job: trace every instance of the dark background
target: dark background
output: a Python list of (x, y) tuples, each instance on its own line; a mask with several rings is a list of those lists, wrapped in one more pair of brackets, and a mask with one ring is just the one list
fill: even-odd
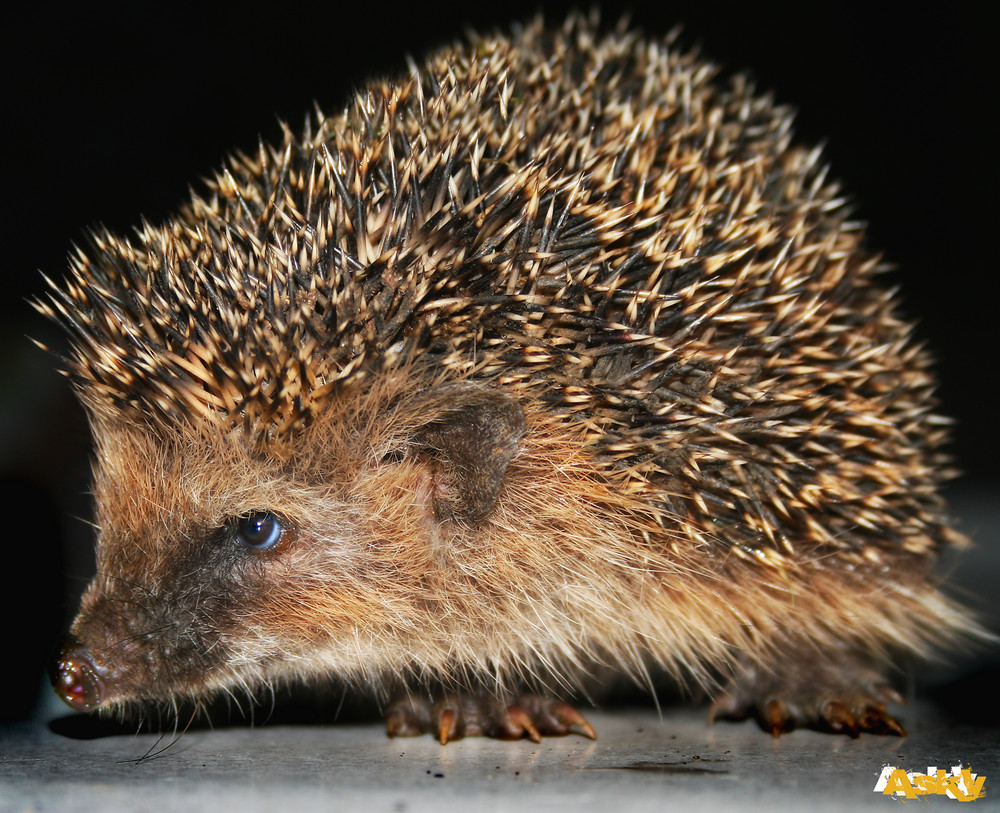
[[(7, 635), (0, 718), (15, 719), (30, 711), (43, 664), (76, 599), (64, 600), (66, 575), (72, 597), (82, 588), (89, 547), (86, 424), (49, 357), (29, 344), (26, 334), (58, 347), (62, 338), (24, 303), (42, 289), (38, 270), (59, 276), (72, 245), (91, 224), (126, 232), (143, 216), (157, 221), (173, 211), (198, 179), (209, 174), (232, 148), (254, 150), (258, 134), (271, 141), (279, 137), (279, 117), (298, 127), (314, 101), (332, 113), (367, 76), (405, 71), (405, 59), (460, 38), (467, 27), (487, 30), (525, 19), (543, 6), (516, 1), (462, 5), (416, 2), (405, 8), (379, 2), (315, 6), (290, 3), (212, 5), (78, 5), (72, 9), (37, 3), (6, 13), (2, 28), (2, 233), (3, 315), (0, 327), (0, 475), (8, 529), (0, 590)], [(799, 109), (796, 132), (803, 143), (826, 142), (828, 160), (869, 227), (870, 242), (893, 262), (905, 312), (920, 319), (919, 335), (939, 358), (942, 410), (957, 419), (953, 451), (965, 475), (958, 485), (992, 488), (998, 433), (995, 412), (997, 191), (1000, 172), (993, 124), (996, 96), (993, 27), (968, 7), (950, 4), (936, 15), (874, 13), (871, 6), (801, 3), (793, 6), (745, 3), (632, 4), (632, 21), (655, 37), (682, 23), (683, 39), (731, 71), (748, 69), (779, 102)], [(545, 18), (560, 22), (572, 3), (545, 3)], [(604, 5), (605, 22), (617, 20), (618, 6)]]

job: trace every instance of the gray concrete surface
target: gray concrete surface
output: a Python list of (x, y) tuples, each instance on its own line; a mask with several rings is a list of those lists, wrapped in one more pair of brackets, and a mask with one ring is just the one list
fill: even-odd
[(190, 731), (158, 757), (137, 762), (144, 754), (165, 744), (154, 735), (112, 736), (94, 740), (69, 740), (34, 722), (10, 728), (0, 739), (0, 807), (5, 811), (358, 810), (370, 811), (535, 810), (685, 810), (884, 809), (895, 802), (873, 791), (884, 764), (924, 773), (930, 767), (968, 766), (986, 779), (987, 797), (977, 802), (977, 808), (999, 808), (992, 790), (1000, 779), (997, 733), (980, 726), (952, 723), (923, 702), (903, 713), (911, 732), (905, 739), (864, 736), (857, 740), (800, 730), (774, 740), (750, 722), (707, 725), (702, 710), (672, 707), (660, 718), (650, 709), (625, 708), (589, 715), (600, 735), (596, 743), (577, 737), (545, 740), (540, 744), (469, 739), (442, 747), (430, 738), (389, 740), (379, 725), (284, 726)]
[[(442, 747), (429, 737), (389, 740), (380, 724), (272, 724), (191, 730), (177, 740), (87, 725), (51, 698), (30, 721), (0, 728), (0, 811), (241, 811), (362, 810), (366, 813), (418, 811), (633, 810), (890, 810), (895, 801), (872, 791), (885, 764), (918, 772), (961, 765), (986, 778), (985, 793), (973, 809), (1000, 809), (1000, 722), (996, 697), (1000, 658), (987, 651), (955, 668), (932, 670), (930, 681), (910, 689), (911, 703), (895, 711), (910, 732), (906, 738), (863, 736), (856, 740), (801, 729), (773, 740), (752, 722), (706, 724), (704, 709), (668, 705), (659, 716), (652, 708), (622, 707), (586, 713), (600, 735), (595, 743), (579, 737), (545, 740), (540, 744), (469, 739)], [(993, 488), (957, 496), (952, 505), (981, 544), (953, 566), (953, 582), (987, 600), (981, 609), (995, 621), (1000, 590), (1000, 500)], [(917, 809), (960, 804), (944, 797), (923, 797)]]

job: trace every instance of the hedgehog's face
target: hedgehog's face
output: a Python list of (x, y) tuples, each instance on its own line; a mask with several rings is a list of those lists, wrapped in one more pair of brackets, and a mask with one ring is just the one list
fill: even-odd
[[(439, 388), (353, 432), (316, 424), (288, 456), (253, 455), (240, 431), (176, 433), (168, 439), (132, 424), (95, 421), (97, 456), (94, 487), (99, 525), (98, 574), (86, 593), (67, 648), (58, 665), (57, 690), (75, 708), (88, 709), (127, 701), (202, 694), (226, 687), (249, 687), (291, 676), (333, 672), (348, 679), (377, 670), (401, 671), (421, 655), (413, 650), (414, 630), (428, 605), (444, 525), (469, 533), (491, 511), (524, 427), (518, 405), (493, 391), (464, 385)], [(430, 408), (431, 421), (413, 417)]]

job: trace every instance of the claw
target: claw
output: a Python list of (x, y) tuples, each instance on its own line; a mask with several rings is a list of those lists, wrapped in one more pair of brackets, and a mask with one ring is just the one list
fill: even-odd
[(713, 725), (720, 714), (725, 717), (733, 713), (733, 705), (730, 695), (724, 695), (715, 699), (710, 706), (708, 714), (708, 724)]
[(823, 718), (833, 731), (845, 734), (854, 739), (859, 738), (859, 725), (854, 713), (845, 705), (838, 701), (831, 701), (824, 707)]
[(507, 712), (507, 717), (510, 721), (513, 728), (521, 734), (525, 735), (532, 741), (536, 743), (541, 742), (541, 735), (526, 711), (518, 705), (515, 704), (508, 707)]
[(419, 698), (407, 696), (394, 702), (387, 711), (385, 719), (387, 735), (391, 737), (407, 737), (418, 736), (428, 731), (430, 720), (430, 709), (426, 701)]
[(769, 731), (774, 738), (778, 738), (783, 733), (792, 730), (793, 726), (791, 719), (787, 715), (784, 703), (779, 700), (775, 699), (768, 702), (765, 709), (764, 721), (765, 729)]
[(442, 745), (461, 737), (456, 736), (458, 733), (457, 727), (458, 719), (454, 709), (446, 708), (441, 711), (439, 718), (438, 739)]
[(387, 734), (390, 738), (401, 737), (417, 736), (421, 733), (419, 729), (411, 723), (401, 711), (393, 710), (388, 713), (386, 717), (386, 726)]
[(575, 726), (580, 729), (583, 735), (592, 740), (597, 740), (596, 732), (587, 719), (575, 708), (567, 703), (559, 701), (553, 704), (551, 710), (557, 720), (567, 728)]
[(887, 731), (883, 733), (899, 737), (906, 737), (907, 733), (904, 727), (894, 718), (886, 714), (883, 721)]
[(900, 736), (906, 736), (905, 730), (900, 723), (887, 713), (884, 707), (870, 705), (865, 708), (860, 720), (860, 725), (862, 729), (874, 734)]

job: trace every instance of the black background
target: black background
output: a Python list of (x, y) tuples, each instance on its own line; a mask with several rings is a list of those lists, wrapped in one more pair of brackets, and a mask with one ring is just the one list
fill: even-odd
[[(254, 150), (258, 137), (279, 138), (279, 117), (298, 127), (315, 100), (331, 113), (369, 76), (403, 71), (407, 53), (417, 58), (462, 36), (466, 28), (499, 29), (543, 9), (548, 21), (560, 21), (572, 4), (515, 2), (462, 4), (418, 3), (403, 7), (379, 2), (313, 5), (291, 3), (80, 5), (70, 9), (38, 3), (5, 14), (0, 52), (3, 66), (2, 240), (3, 314), (0, 337), (0, 459), (8, 532), (2, 579), (3, 616), (8, 625), (2, 717), (17, 718), (32, 706), (41, 666), (68, 614), (63, 576), (70, 573), (74, 595), (87, 562), (86, 426), (64, 383), (52, 371), (53, 359), (27, 342), (26, 334), (58, 346), (62, 338), (23, 301), (42, 290), (38, 271), (61, 276), (67, 255), (86, 227), (101, 223), (124, 233), (144, 216), (155, 221), (169, 215), (186, 196), (188, 185), (209, 174), (232, 148)], [(953, 449), (968, 485), (995, 482), (994, 457), (1000, 446), (995, 418), (997, 221), (996, 78), (990, 24), (967, 7), (951, 4), (934, 15), (880, 11), (872, 5), (818, 4), (776, 5), (745, 3), (632, 4), (632, 21), (655, 37), (682, 23), (683, 39), (730, 71), (747, 70), (782, 103), (799, 109), (795, 131), (803, 143), (826, 142), (828, 159), (869, 229), (870, 243), (898, 266), (891, 281), (900, 286), (904, 312), (920, 319), (919, 334), (939, 358), (942, 410), (957, 419)], [(618, 19), (618, 6), (605, 5), (604, 20)]]

